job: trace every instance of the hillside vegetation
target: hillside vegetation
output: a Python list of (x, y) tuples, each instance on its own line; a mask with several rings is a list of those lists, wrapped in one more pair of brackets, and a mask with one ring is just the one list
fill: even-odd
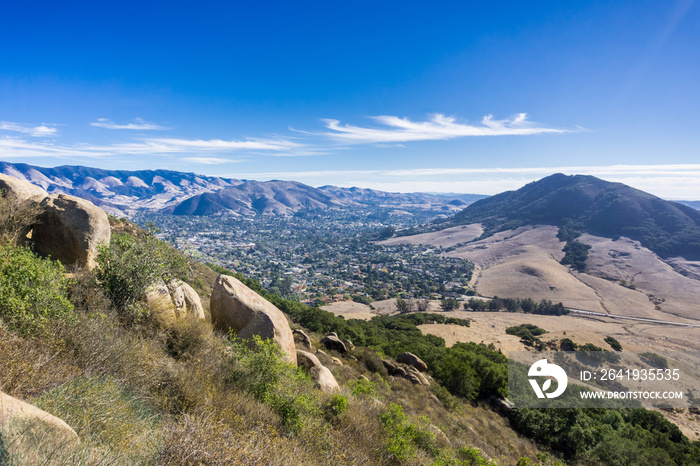
[(678, 203), (667, 201), (620, 183), (607, 182), (592, 176), (555, 174), (531, 183), (515, 191), (508, 191), (477, 201), (452, 217), (440, 223), (440, 228), (481, 222), (489, 233), (512, 229), (522, 226), (543, 224), (563, 226), (567, 223), (574, 223), (582, 232), (613, 238), (623, 236), (640, 241), (642, 245), (664, 257), (681, 256), (691, 259), (700, 258), (700, 211)]
[[(557, 464), (557, 454), (575, 463), (634, 464), (691, 464), (700, 454), (700, 445), (690, 443), (677, 428), (657, 413), (641, 410), (599, 413), (595, 410), (517, 410), (505, 418), (493, 412), (485, 400), (506, 395), (506, 359), (501, 353), (483, 345), (463, 343), (446, 348), (443, 339), (421, 333), (416, 325), (430, 323), (469, 324), (465, 321), (428, 314), (379, 317), (368, 322), (342, 319), (322, 310), (270, 294), (256, 282), (239, 277), (311, 334), (313, 346), (329, 330), (353, 341), (357, 347), (351, 354), (329, 353), (343, 364), (328, 364), (342, 388), (339, 394), (326, 394), (315, 389), (307, 374), (282, 360), (277, 345), (259, 339), (243, 344), (232, 336), (215, 332), (209, 323), (192, 320), (166, 322), (138, 299), (150, 281), (175, 277), (193, 284), (204, 298), (220, 272), (193, 261), (125, 221), (112, 220), (112, 243), (101, 250), (96, 271), (75, 267), (68, 276), (60, 264), (39, 256), (5, 238), (0, 243), (2, 266), (1, 296), (38, 296), (19, 316), (15, 306), (2, 309), (0, 328), (0, 381), (4, 393), (26, 400), (69, 423), (81, 439), (80, 445), (53, 446), (2, 431), (0, 438), (0, 458), (4, 464), (404, 464), (469, 465), (489, 464), (489, 456), (496, 464)], [(425, 360), (435, 381), (428, 388), (388, 374), (382, 360), (408, 350)], [(536, 440), (549, 455), (521, 435)]]

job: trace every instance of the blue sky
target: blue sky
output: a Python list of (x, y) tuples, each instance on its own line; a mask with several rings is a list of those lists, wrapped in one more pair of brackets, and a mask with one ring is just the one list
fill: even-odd
[(50, 166), (73, 164), (120, 169), (162, 168), (247, 179), (294, 179), (313, 185), (361, 186), (394, 191), (444, 191), (492, 194), (556, 172), (591, 174), (631, 185), (668, 198), (700, 200), (700, 5), (692, 0), (637, 1), (343, 2), (287, 2), (112, 2), (6, 2), (0, 20), (0, 160)]

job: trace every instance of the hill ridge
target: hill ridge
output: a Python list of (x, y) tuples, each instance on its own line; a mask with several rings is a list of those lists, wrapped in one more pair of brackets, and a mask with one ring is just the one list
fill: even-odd
[(663, 257), (678, 255), (693, 259), (700, 257), (700, 211), (679, 203), (666, 200), (624, 184), (606, 181), (590, 175), (566, 175), (558, 173), (530, 183), (517, 190), (504, 192), (475, 202), (452, 217), (440, 223), (440, 228), (481, 222), (489, 232), (507, 230), (530, 224), (540, 224), (560, 226), (569, 223), (579, 230), (592, 234), (607, 237), (625, 236), (636, 240)]

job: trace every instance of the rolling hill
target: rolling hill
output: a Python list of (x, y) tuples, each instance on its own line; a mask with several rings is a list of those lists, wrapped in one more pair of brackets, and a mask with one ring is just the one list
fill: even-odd
[(246, 181), (238, 185), (215, 192), (196, 195), (169, 209), (163, 211), (177, 215), (211, 215), (222, 214), (245, 215), (265, 214), (286, 215), (302, 209), (325, 209), (348, 204), (320, 190), (294, 181), (276, 181), (265, 182)]

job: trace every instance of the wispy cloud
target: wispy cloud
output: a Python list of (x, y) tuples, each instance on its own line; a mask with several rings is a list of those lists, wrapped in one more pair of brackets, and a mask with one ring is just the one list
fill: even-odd
[(1, 121), (0, 124), (0, 130), (12, 131), (30, 135), (34, 137), (46, 137), (55, 136), (57, 133), (57, 128), (43, 124), (36, 126), (18, 123)]
[(303, 145), (284, 139), (262, 139), (240, 140), (228, 140), (214, 139), (210, 140), (196, 139), (166, 138), (145, 138), (137, 142), (116, 144), (99, 149), (113, 151), (123, 154), (164, 154), (193, 152), (198, 153), (209, 153), (216, 152), (220, 153), (244, 151), (265, 151), (288, 152)]
[(236, 162), (241, 162), (244, 160), (238, 159), (229, 159), (213, 157), (186, 157), (181, 160), (188, 162), (198, 164), (213, 165)]
[(196, 158), (198, 154), (215, 161), (213, 154), (243, 153), (264, 154), (276, 156), (287, 155), (296, 155), (307, 150), (305, 145), (284, 139), (221, 140), (217, 139), (208, 140), (198, 139), (164, 138), (144, 138), (131, 142), (100, 145), (81, 143), (69, 145), (62, 145), (46, 142), (30, 142), (19, 137), (7, 137), (0, 137), (0, 155), (4, 158), (19, 158), (61, 156), (82, 157), (101, 157), (119, 155), (155, 155), (186, 154)]
[(108, 129), (123, 130), (166, 130), (167, 128), (158, 124), (145, 121), (140, 118), (135, 118), (133, 123), (120, 124), (114, 123), (110, 119), (100, 118), (96, 122), (89, 123), (92, 126)]
[(548, 133), (565, 133), (571, 130), (551, 128), (537, 125), (528, 121), (526, 113), (520, 113), (513, 117), (501, 120), (496, 120), (490, 115), (484, 116), (479, 124), (470, 124), (465, 121), (460, 123), (456, 118), (439, 114), (434, 114), (426, 121), (412, 121), (407, 118), (401, 118), (394, 116), (375, 116), (370, 118), (382, 127), (361, 127), (346, 124), (342, 126), (338, 120), (330, 119), (322, 120), (331, 132), (319, 133), (321, 135), (345, 142), (364, 143), (398, 143), (414, 141), (443, 140), (473, 136), (530, 135)]

